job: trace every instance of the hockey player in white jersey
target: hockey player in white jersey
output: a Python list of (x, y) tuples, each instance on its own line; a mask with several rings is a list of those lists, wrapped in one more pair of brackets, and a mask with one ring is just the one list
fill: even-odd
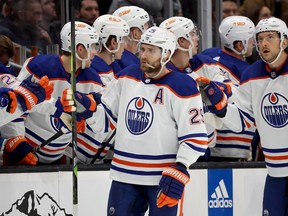
[[(63, 55), (40, 55), (30, 59), (26, 62), (19, 74), (18, 78), (23, 79), (31, 75), (38, 77), (45, 75), (54, 83), (54, 90), (52, 96), (57, 100), (55, 104), (57, 108), (54, 114), (35, 112), (30, 113), (25, 120), (25, 136), (29, 143), (34, 146), (38, 146), (67, 125), (61, 119), (61, 109), (63, 100), (58, 98), (62, 96), (65, 98), (71, 86), (70, 78), (71, 68), (71, 22), (64, 25), (60, 33), (62, 44)], [(98, 74), (90, 67), (91, 61), (96, 51), (96, 44), (98, 41), (98, 35), (92, 27), (85, 23), (81, 22), (75, 22), (75, 26), (76, 74), (76, 87), (77, 91), (74, 95), (75, 100), (85, 106), (90, 111), (94, 111), (97, 98), (93, 97), (94, 93), (103, 91), (103, 85)], [(103, 139), (87, 128), (84, 132), (85, 118), (89, 117), (90, 113), (78, 113), (79, 109), (77, 112), (77, 126), (78, 134), (77, 138), (78, 144), (78, 152), (79, 161), (87, 162), (92, 158), (100, 146)], [(67, 132), (55, 140), (36, 152), (40, 163), (58, 163), (67, 149), (68, 144), (71, 142), (71, 132)]]
[[(113, 123), (117, 123), (117, 128), (114, 154), (111, 166), (110, 175), (112, 179), (107, 210), (107, 215), (130, 215), (134, 212), (138, 215), (144, 215), (149, 205), (149, 215), (176, 216), (178, 207), (177, 205), (182, 196), (185, 186), (189, 180), (188, 167), (196, 161), (199, 156), (204, 154), (207, 148), (207, 134), (203, 119), (203, 110), (201, 97), (196, 83), (191, 77), (167, 69), (166, 65), (175, 49), (176, 43), (174, 35), (166, 30), (158, 27), (150, 27), (141, 37), (140, 44), (140, 66), (134, 65), (127, 67), (117, 74), (115, 79), (104, 92), (101, 99), (103, 103), (98, 106), (93, 118), (87, 119), (87, 123), (93, 128), (92, 121), (95, 121), (95, 127), (100, 127), (101, 117), (107, 113)], [(99, 108), (105, 107), (105, 113)]]
[(40, 103), (51, 98), (51, 96), (53, 89), (53, 83), (49, 83), (48, 77), (42, 77), (38, 83), (31, 82), (32, 76), (22, 82), (12, 75), (10, 74), (0, 74), (0, 126), (1, 126), (21, 116), (25, 111), (30, 110), (35, 106)]
[[(165, 28), (171, 31), (175, 34), (177, 41), (177, 45), (176, 50), (171, 59), (167, 64), (167, 68), (177, 71), (181, 73), (187, 74), (196, 80), (200, 76), (208, 78), (214, 81), (218, 81), (218, 84), (227, 89), (227, 94), (229, 97), (232, 95), (232, 91), (235, 87), (231, 85), (227, 79), (223, 74), (227, 73), (225, 68), (219, 66), (219, 64), (211, 58), (207, 56), (198, 54), (199, 33), (197, 28), (191, 20), (184, 17), (177, 16), (166, 19), (160, 25), (160, 27)], [(209, 141), (209, 146), (214, 146), (216, 142), (216, 132), (214, 126), (206, 124), (207, 128), (208, 135)], [(204, 158), (199, 158), (202, 160), (210, 160), (210, 153), (208, 148), (206, 154)], [(226, 83), (221, 84), (224, 80)]]
[[(219, 28), (219, 32), (223, 48), (210, 48), (201, 53), (211, 57), (228, 69), (225, 75), (239, 86), (242, 73), (249, 65), (249, 63), (245, 61), (246, 57), (251, 56), (254, 44), (255, 25), (248, 17), (240, 16), (230, 16), (221, 21)], [(250, 129), (237, 134), (228, 128), (219, 128), (217, 131), (216, 145), (210, 149), (212, 161), (246, 161), (250, 156), (250, 150), (255, 128), (251, 127)], [(229, 103), (234, 103), (233, 98), (229, 98)], [(237, 90), (232, 93), (237, 96)]]
[(125, 20), (128, 24), (130, 28), (130, 32), (128, 36), (124, 38), (125, 44), (124, 51), (120, 60), (116, 60), (121, 68), (122, 69), (132, 64), (135, 64), (140, 65), (138, 43), (140, 39), (142, 34), (148, 29), (150, 24), (149, 21), (150, 21), (148, 12), (146, 11), (142, 8), (135, 6), (124, 6), (119, 8), (112, 14), (119, 17)]
[(101, 16), (97, 18), (93, 24), (93, 26), (99, 35), (99, 49), (95, 57), (93, 58), (91, 67), (99, 74), (104, 85), (108, 86), (110, 82), (114, 79), (114, 74), (121, 70), (121, 68), (116, 60), (121, 58), (122, 54), (124, 50), (124, 37), (127, 37), (129, 33), (129, 27), (126, 21), (119, 17), (112, 15), (107, 14)]
[[(268, 174), (265, 183), (262, 215), (273, 215), (282, 216), (287, 215), (288, 203), (287, 185), (288, 171), (287, 159), (288, 151), (287, 139), (288, 129), (288, 89), (287, 85), (288, 81), (288, 63), (287, 59), (288, 55), (286, 50), (288, 43), (287, 39), (288, 31), (286, 23), (277, 18), (274, 17), (262, 20), (256, 25), (255, 40), (257, 45), (256, 47), (261, 59), (250, 66), (243, 73), (239, 90), (238, 100), (234, 105), (230, 104), (222, 110), (221, 114), (222, 118), (215, 117), (222, 121), (228, 127), (238, 132), (256, 123), (256, 125), (260, 135), (263, 153), (264, 153), (266, 166), (268, 170)], [(209, 93), (209, 85), (205, 92)], [(207, 96), (213, 99), (213, 94)]]
[(48, 77), (42, 77), (37, 83), (31, 82), (32, 76), (21, 82), (18, 80), (11, 74), (0, 74), (0, 122), (0, 136), (2, 139), (0, 145), (1, 153), (4, 152), (4, 165), (13, 164), (26, 164), (33, 165), (37, 164), (38, 159), (32, 151), (32, 147), (23, 136), (18, 136), (21, 132), (17, 131), (23, 127), (18, 127), (19, 124), (23, 124), (23, 122), (18, 123), (10, 122), (21, 116), (24, 112), (28, 112), (36, 108), (43, 108), (41, 104), (47, 104), (43, 101), (50, 99), (53, 91), (53, 83), (49, 83)]

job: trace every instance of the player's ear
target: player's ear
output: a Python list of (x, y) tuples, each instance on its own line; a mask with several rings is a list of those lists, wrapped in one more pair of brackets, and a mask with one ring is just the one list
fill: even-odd
[(137, 28), (132, 28), (130, 32), (131, 35), (133, 39), (139, 40), (141, 36), (140, 30)]
[(283, 40), (282, 46), (284, 50), (285, 48), (286, 50), (288, 43), (288, 39), (285, 37)]
[(166, 62), (169, 58), (171, 54), (170, 50), (169, 49), (163, 59), (163, 62)]
[(112, 50), (116, 49), (117, 47), (117, 42), (115, 37), (112, 37), (107, 47)]
[(234, 49), (238, 51), (239, 52), (241, 52), (244, 48), (243, 43), (241, 41), (237, 41), (236, 43), (235, 41), (234, 48)]
[(183, 37), (179, 37), (177, 40), (177, 41), (180, 46), (184, 43), (185, 39)]

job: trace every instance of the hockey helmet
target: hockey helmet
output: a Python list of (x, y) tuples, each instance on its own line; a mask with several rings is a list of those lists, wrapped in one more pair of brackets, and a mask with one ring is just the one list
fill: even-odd
[[(75, 47), (79, 44), (83, 44), (83, 45), (86, 49), (88, 51), (92, 49), (92, 45), (98, 43), (99, 37), (97, 33), (94, 28), (93, 28), (89, 25), (83, 22), (77, 21), (75, 21)], [(71, 22), (67, 22), (63, 27), (60, 33), (61, 40), (62, 44), (62, 50), (69, 52), (71, 52)]]
[(103, 45), (105, 48), (111, 52), (116, 52), (118, 51), (120, 46), (118, 44), (118, 48), (115, 50), (109, 50), (106, 45), (107, 42), (110, 36), (115, 36), (116, 38), (117, 43), (119, 43), (123, 40), (123, 37), (125, 37), (129, 35), (130, 29), (126, 21), (119, 17), (112, 15), (107, 14), (99, 17), (94, 21), (93, 26), (96, 31), (99, 35), (99, 39), (100, 45), (101, 47)]
[(114, 15), (118, 17), (120, 17), (127, 22), (130, 28), (135, 27), (139, 28), (142, 32), (143, 33), (146, 29), (145, 24), (149, 22), (149, 14), (143, 9), (139, 7), (135, 6), (123, 6), (116, 10), (113, 14)]
[(166, 56), (169, 50), (171, 53), (170, 57), (172, 56), (176, 48), (176, 40), (175, 35), (171, 32), (165, 29), (154, 26), (146, 30), (141, 36), (140, 42), (144, 44), (147, 44), (159, 47), (162, 49), (162, 58)]
[(269, 18), (260, 20), (258, 24), (256, 26), (255, 39), (257, 39), (257, 35), (262, 32), (272, 31), (273, 32), (277, 32), (280, 34), (280, 38), (281, 40), (284, 39), (285, 35), (287, 38), (288, 32), (287, 27), (285, 23), (285, 22), (280, 19), (275, 17), (273, 17)]
[[(190, 42), (192, 49), (194, 45), (193, 42), (193, 41), (190, 35), (190, 32), (194, 32), (197, 33), (197, 29), (192, 20), (184, 17), (174, 16), (163, 21), (159, 26), (162, 28), (164, 28), (171, 31), (175, 34), (176, 39), (182, 37), (186, 39)], [(177, 41), (177, 48), (179, 48), (179, 45)]]
[[(248, 43), (250, 38), (253, 38), (255, 31), (255, 26), (253, 22), (247, 17), (243, 16), (229, 16), (222, 20), (222, 21), (219, 27), (219, 32), (221, 40), (223, 46), (232, 50), (236, 53), (240, 55), (244, 55), (247, 52), (248, 48)], [(241, 41), (244, 47), (244, 48), (241, 52), (241, 53), (234, 49), (234, 42), (236, 41)]]

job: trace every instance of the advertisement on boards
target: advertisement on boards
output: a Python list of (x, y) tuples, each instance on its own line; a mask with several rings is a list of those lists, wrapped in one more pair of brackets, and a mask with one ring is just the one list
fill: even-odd
[(214, 169), (212, 170), (208, 170), (208, 215), (211, 216), (233, 216), (233, 186), (232, 169)]

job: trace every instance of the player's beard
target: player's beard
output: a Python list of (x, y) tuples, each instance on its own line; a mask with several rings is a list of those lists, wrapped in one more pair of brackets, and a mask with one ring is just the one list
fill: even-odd
[(160, 59), (152, 63), (147, 63), (149, 62), (142, 63), (141, 61), (141, 66), (140, 66), (142, 71), (144, 71), (149, 77), (151, 74), (151, 77), (156, 74), (161, 70), (161, 66)]

